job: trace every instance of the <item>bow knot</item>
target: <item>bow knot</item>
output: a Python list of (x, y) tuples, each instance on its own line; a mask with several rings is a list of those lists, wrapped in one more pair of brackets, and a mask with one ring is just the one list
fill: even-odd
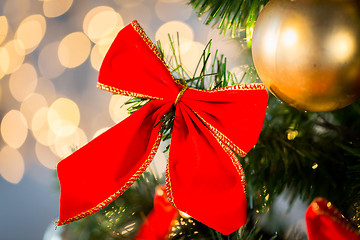
[[(187, 86), (189, 85), (185, 85), (180, 91), (178, 94), (174, 103), (174, 107), (176, 107), (177, 104), (187, 89), (190, 88)], [(186, 82), (184, 83), (186, 84)]]
[[(91, 141), (58, 164), (57, 169), (61, 187), (59, 225), (78, 220), (101, 210), (128, 189), (146, 169), (155, 156), (162, 137), (160, 120), (176, 105), (166, 175), (167, 194), (171, 203), (179, 209), (201, 222), (224, 234), (229, 234), (245, 223), (247, 206), (245, 192), (245, 175), (236, 155), (245, 156), (255, 144), (261, 131), (266, 109), (268, 94), (263, 84), (245, 84), (225, 87), (209, 91), (190, 88), (185, 84), (178, 84), (170, 73), (162, 56), (137, 22), (134, 21), (119, 32), (105, 57), (100, 70), (98, 87), (116, 94), (152, 99), (126, 119)], [(126, 81), (131, 78), (138, 82)]]

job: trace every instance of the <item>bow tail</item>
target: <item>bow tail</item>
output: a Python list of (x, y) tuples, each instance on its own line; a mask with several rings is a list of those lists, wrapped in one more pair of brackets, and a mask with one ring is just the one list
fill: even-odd
[(158, 100), (154, 100), (147, 104), (123, 121), (101, 135), (97, 137), (65, 159), (59, 162), (57, 170), (61, 188), (59, 226), (75, 221), (95, 213), (105, 207), (119, 196), (132, 185), (147, 167), (154, 157), (161, 139), (161, 125), (154, 127), (166, 111), (170, 109), (171, 105)]
[(193, 217), (203, 223), (224, 234), (230, 234), (246, 223), (247, 218), (246, 215), (247, 206), (245, 192), (245, 179), (240, 165), (236, 157), (229, 147), (222, 143), (203, 123), (193, 111), (183, 104), (179, 104), (176, 110), (174, 126), (167, 172), (167, 191), (169, 199), (177, 208)]

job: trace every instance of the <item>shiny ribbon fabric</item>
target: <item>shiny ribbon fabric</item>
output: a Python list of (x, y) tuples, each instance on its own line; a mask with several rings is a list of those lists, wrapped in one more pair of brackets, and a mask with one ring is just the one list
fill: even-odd
[(245, 156), (257, 142), (263, 124), (268, 98), (268, 94), (263, 84), (257, 83), (236, 85), (209, 91), (186, 88), (174, 79), (159, 52), (140, 26), (137, 21), (134, 21), (119, 32), (105, 57), (99, 73), (98, 87), (113, 93), (136, 97), (151, 99), (150, 101), (130, 116), (90, 142), (59, 163), (57, 169), (61, 188), (59, 226), (78, 220), (99, 211), (119, 196), (134, 183), (154, 158), (162, 136), (159, 121), (172, 109), (176, 109), (166, 175), (167, 195), (171, 203), (177, 208), (210, 227), (224, 234), (230, 234), (247, 222), (246, 212), (247, 206), (245, 192), (245, 175), (236, 155)]
[(360, 240), (360, 236), (359, 233), (341, 213), (338, 209), (333, 206), (330, 202), (323, 198), (318, 197), (310, 204), (307, 210), (305, 215), (308, 234), (309, 240)]

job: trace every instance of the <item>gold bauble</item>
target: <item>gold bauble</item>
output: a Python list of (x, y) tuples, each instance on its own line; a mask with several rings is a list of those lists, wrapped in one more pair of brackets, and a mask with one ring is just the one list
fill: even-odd
[(356, 0), (270, 0), (261, 12), (255, 25), (252, 42), (252, 49), (254, 64), (260, 78), (271, 92), (281, 100), (298, 109), (317, 112), (330, 111), (344, 107), (354, 102), (360, 98), (360, 1)]

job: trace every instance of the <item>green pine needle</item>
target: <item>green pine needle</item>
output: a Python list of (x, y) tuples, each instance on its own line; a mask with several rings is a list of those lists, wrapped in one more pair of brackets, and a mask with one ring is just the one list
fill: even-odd
[(252, 28), (254, 27), (256, 19), (260, 10), (269, 0), (224, 0), (220, 1), (216, 0), (190, 0), (188, 3), (195, 9), (199, 17), (206, 15), (205, 24), (209, 25), (210, 23), (217, 26), (221, 31), (221, 33), (225, 33), (226, 31), (230, 30), (232, 37), (239, 36), (242, 29), (247, 29), (249, 41), (251, 37)]

